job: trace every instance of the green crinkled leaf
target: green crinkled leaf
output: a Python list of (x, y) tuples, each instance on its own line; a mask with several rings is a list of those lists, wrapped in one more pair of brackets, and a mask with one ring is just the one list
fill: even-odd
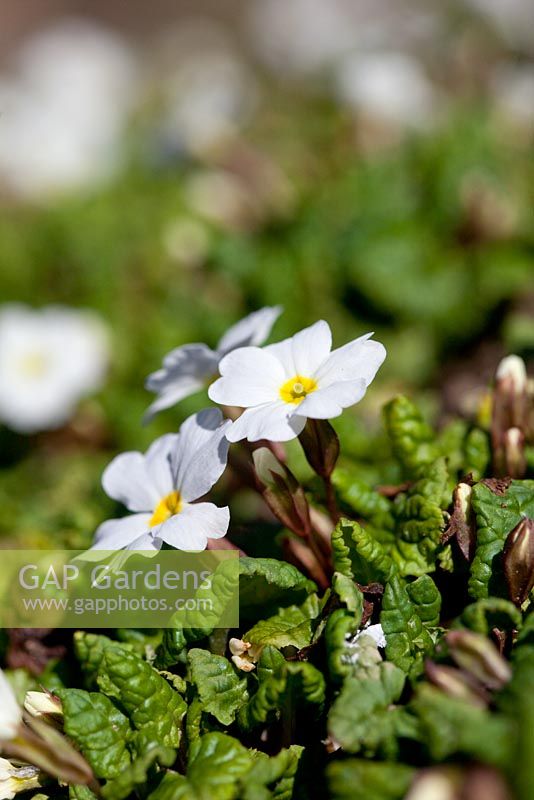
[(476, 632), (487, 636), (494, 627), (505, 630), (521, 629), (522, 621), (521, 613), (511, 601), (502, 598), (488, 597), (466, 606), (458, 622)]
[[(419, 675), (423, 668), (424, 657), (432, 652), (434, 645), (432, 637), (426, 628), (418, 611), (418, 607), (412, 601), (405, 585), (399, 577), (393, 576), (386, 586), (383, 599), (380, 620), (386, 639), (386, 658), (391, 661), (412, 677)], [(428, 584), (422, 594), (429, 596), (433, 593)], [(428, 609), (423, 605), (420, 612), (424, 615), (428, 613)]]
[[(252, 558), (244, 557), (239, 560), (239, 591), (240, 615), (242, 620), (254, 620), (276, 613), (280, 607), (303, 602), (307, 596), (316, 590), (315, 584), (304, 576), (294, 567), (288, 563), (269, 558)], [(210, 635), (223, 610), (233, 597), (235, 592), (233, 564), (227, 576), (223, 569), (219, 576), (219, 567), (212, 579), (212, 587), (209, 592), (214, 610), (209, 618), (203, 613), (189, 616), (183, 621), (164, 631), (162, 643), (158, 649), (155, 666), (164, 669), (177, 663), (187, 645), (200, 640)], [(231, 562), (221, 562), (223, 566)]]
[(130, 645), (117, 642), (104, 635), (89, 633), (82, 631), (77, 631), (74, 635), (74, 646), (76, 655), (81, 665), (88, 686), (93, 686), (95, 682), (106, 648), (111, 647), (116, 649), (121, 648), (126, 652), (132, 649)]
[(181, 722), (186, 710), (186, 705), (183, 699), (154, 668), (133, 653), (109, 647), (105, 649), (97, 680), (102, 691), (109, 696), (118, 700), (129, 716), (134, 727), (141, 732), (147, 741), (154, 741), (167, 747), (178, 747), (181, 736)]
[(91, 790), (88, 786), (82, 785), (69, 785), (68, 789), (69, 791), (69, 796), (70, 800), (97, 800), (97, 796)]
[(497, 698), (497, 706), (506, 715), (511, 727), (512, 742), (510, 760), (507, 766), (507, 773), (518, 798), (529, 798), (534, 796), (534, 771), (532, 767), (534, 763), (534, 614), (531, 613), (527, 618), (512, 654), (513, 673), (512, 678)]
[(191, 747), (189, 762), (185, 776), (172, 772), (167, 773), (157, 788), (148, 796), (150, 800), (235, 800), (240, 794), (240, 781), (252, 768), (252, 756), (248, 750), (235, 739), (222, 733), (212, 732), (195, 741)]
[(262, 652), (257, 671), (259, 683), (257, 691), (239, 711), (238, 720), (241, 727), (246, 731), (277, 717), (281, 713), (291, 714), (293, 722), (297, 707), (310, 707), (316, 713), (320, 710), (325, 698), (325, 681), (322, 673), (311, 664), (306, 662), (286, 662), (275, 657), (273, 653), (274, 648), (266, 648), (267, 652)]
[(488, 434), (484, 431), (478, 428), (473, 428), (467, 435), (464, 445), (465, 458), (463, 468), (464, 474), (472, 474), (474, 480), (480, 480), (485, 474), (490, 462), (491, 454)]
[(504, 493), (496, 493), (483, 483), (474, 485), (472, 495), (472, 507), (476, 515), (477, 535), (475, 556), (471, 565), (471, 576), (469, 582), (469, 592), (473, 598), (484, 598), (490, 595), (508, 597), (503, 575), (501, 554), (508, 535), (524, 516), (534, 519), (534, 480), (514, 480)]
[(434, 569), (445, 521), (443, 510), (449, 503), (451, 498), (448, 488), (448, 472), (444, 458), (425, 466), (425, 475), (414, 483), (407, 492), (399, 495), (396, 499), (394, 505), (395, 524), (394, 545), (391, 550), (391, 556), (398, 567), (401, 575), (421, 575)]
[(426, 684), (420, 684), (410, 705), (419, 720), (421, 739), (427, 748), (432, 759), (438, 762), (458, 753), (497, 767), (504, 767), (509, 763), (513, 741), (513, 726), (505, 717), (493, 714), (482, 708), (444, 694), (439, 690)]
[(277, 612), (279, 608), (302, 603), (308, 595), (316, 591), (316, 585), (300, 573), (298, 569), (288, 563), (269, 558), (256, 558), (242, 557), (240, 561), (240, 581), (239, 585), (241, 614), (244, 619), (263, 618)]
[(361, 620), (363, 611), (363, 605), (364, 599), (363, 594), (353, 580), (342, 573), (335, 572), (332, 577), (332, 590), (357, 620), (358, 624)]
[(150, 771), (156, 762), (164, 766), (172, 766), (177, 753), (171, 748), (159, 747), (152, 747), (136, 759), (113, 780), (107, 782), (102, 789), (102, 797), (106, 800), (123, 800), (131, 795), (134, 790), (144, 787), (148, 780)]
[(320, 613), (320, 604), (316, 595), (312, 594), (308, 596), (305, 602), (299, 606), (291, 606), (280, 609), (277, 614), (256, 623), (243, 637), (246, 641), (259, 645), (271, 645), (278, 648), (286, 647), (291, 645), (299, 649), (306, 647), (311, 643), (314, 627), (314, 621)]
[(373, 525), (373, 527), (390, 529), (394, 526), (394, 521), (391, 508), (392, 504), (388, 499), (377, 492), (356, 476), (354, 469), (348, 464), (336, 468), (332, 475), (332, 481), (341, 500), (351, 508), (355, 515), (364, 519)]
[(383, 547), (369, 532), (354, 521), (346, 519), (341, 519), (332, 533), (332, 545), (334, 569), (338, 572), (365, 585), (376, 581), (383, 582), (396, 570), (392, 560)]
[(379, 755), (386, 758), (394, 758), (397, 754), (396, 736), (398, 715), (406, 712), (402, 709), (390, 706), (400, 698), (406, 678), (404, 672), (393, 664), (381, 661), (375, 664), (372, 675), (350, 677), (345, 680), (341, 692), (332, 705), (328, 718), (328, 728), (330, 736), (348, 752), (361, 753), (368, 757)]
[(415, 770), (411, 767), (399, 763), (375, 762), (357, 759), (347, 759), (330, 764), (326, 771), (330, 800), (402, 800), (407, 792), (415, 774)]
[(192, 680), (196, 687), (200, 700), (202, 710), (213, 715), (222, 725), (229, 725), (234, 721), (237, 710), (248, 700), (247, 682), (244, 677), (240, 678), (237, 672), (230, 662), (222, 656), (212, 654), (208, 651), (200, 649), (191, 649), (188, 653), (188, 658)]
[(198, 610), (181, 612), (174, 626), (169, 627), (164, 630), (162, 640), (156, 652), (155, 666), (160, 669), (165, 669), (179, 662), (184, 657), (184, 651), (188, 644), (198, 641), (211, 635), (229, 605), (236, 602), (237, 585), (236, 576), (236, 564), (231, 560), (226, 560), (219, 563), (211, 578), (211, 585), (207, 587), (200, 587), (195, 594), (195, 598), (198, 602)]
[(127, 743), (131, 737), (131, 729), (127, 718), (105, 695), (76, 689), (63, 689), (56, 692), (62, 701), (64, 716), (64, 730), (82, 752), (98, 778), (108, 779), (117, 777), (132, 761), (127, 747)]
[(398, 396), (385, 405), (383, 411), (386, 430), (391, 442), (393, 452), (400, 464), (407, 479), (415, 479), (421, 477), (427, 465), (435, 461), (440, 455), (439, 448), (436, 443), (434, 433), (430, 427), (423, 419), (421, 414), (415, 404), (404, 396)]
[(253, 751), (253, 764), (251, 769), (242, 780), (242, 800), (292, 800), (294, 793), (295, 778), (304, 749), (298, 745), (292, 745), (288, 748), (281, 750), (277, 755), (270, 757), (259, 751)]
[(345, 609), (336, 609), (329, 615), (325, 629), (325, 638), (329, 676), (331, 681), (338, 684), (354, 672), (353, 655), (353, 649), (350, 644), (358, 630), (359, 623), (350, 612)]
[(441, 595), (431, 577), (426, 575), (420, 577), (413, 582), (406, 585), (406, 590), (411, 601), (421, 621), (426, 625), (435, 627), (439, 624), (439, 620), (442, 600)]

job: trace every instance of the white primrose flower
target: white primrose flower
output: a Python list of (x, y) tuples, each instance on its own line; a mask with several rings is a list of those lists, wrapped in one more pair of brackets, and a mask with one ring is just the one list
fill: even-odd
[(331, 352), (332, 339), (329, 325), (324, 321), (320, 321), (285, 340), (263, 348), (246, 347), (235, 350), (224, 357), (219, 366), (221, 377), (211, 385), (208, 392), (210, 399), (223, 404), (244, 407), (245, 411), (232, 425), (227, 434), (230, 443), (246, 438), (250, 441), (265, 439), (273, 441), (287, 441), (299, 435), (305, 426), (307, 418), (328, 419), (339, 416), (345, 408), (361, 400), (386, 355), (385, 347), (378, 342), (370, 340), (371, 332)]
[(12, 800), (17, 794), (41, 787), (43, 785), (41, 779), (42, 773), (38, 768), (30, 764), (20, 764), (16, 765), (12, 763), (8, 759), (0, 758), (0, 800)]
[(17, 701), (14, 692), (3, 671), (0, 668), (0, 741), (8, 741), (15, 738), (22, 718), (22, 710)]
[(72, 414), (79, 399), (99, 388), (102, 383), (108, 363), (108, 347), (107, 332), (101, 320), (94, 314), (64, 307), (52, 306), (37, 310), (18, 304), (6, 304), (0, 308), (0, 420), (16, 431), (27, 433), (55, 428), (66, 422)]
[(268, 336), (274, 323), (282, 311), (281, 305), (264, 308), (250, 314), (229, 329), (220, 340), (214, 350), (202, 343), (189, 344), (178, 347), (165, 356), (162, 368), (149, 375), (145, 385), (148, 390), (157, 393), (158, 397), (149, 407), (144, 418), (148, 422), (156, 413), (173, 405), (184, 398), (206, 387), (217, 374), (220, 360), (228, 353), (234, 349), (250, 345), (261, 345)]
[(226, 534), (229, 523), (229, 507), (220, 508), (209, 502), (195, 502), (210, 490), (224, 471), (227, 459), (228, 443), (225, 437), (229, 422), (223, 422), (221, 412), (213, 407), (188, 417), (177, 434), (167, 434), (155, 440), (146, 453), (126, 452), (116, 457), (105, 469), (102, 480), (103, 488), (110, 497), (123, 503), (133, 514), (125, 517), (106, 521), (97, 530), (92, 550), (159, 550), (164, 542), (175, 548), (188, 551), (202, 550), (206, 548), (208, 538), (221, 538)]

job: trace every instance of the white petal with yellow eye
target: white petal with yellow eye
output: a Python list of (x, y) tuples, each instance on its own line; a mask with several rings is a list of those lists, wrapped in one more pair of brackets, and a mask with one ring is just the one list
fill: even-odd
[(215, 539), (224, 537), (228, 529), (230, 516), (228, 507), (220, 508), (211, 503), (186, 504), (182, 511), (165, 522), (158, 531), (157, 538), (177, 549), (186, 551), (205, 550), (209, 539)]

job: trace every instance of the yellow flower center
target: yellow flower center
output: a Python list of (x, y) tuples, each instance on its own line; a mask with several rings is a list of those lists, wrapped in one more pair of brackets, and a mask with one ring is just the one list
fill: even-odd
[(37, 351), (32, 353), (30, 352), (23, 356), (19, 361), (18, 365), (21, 373), (25, 376), (31, 378), (37, 378), (41, 377), (46, 373), (48, 366), (48, 360), (44, 354)]
[(155, 509), (149, 524), (151, 528), (164, 522), (172, 516), (179, 513), (183, 505), (179, 491), (173, 491), (161, 500)]
[(300, 375), (296, 375), (284, 383), (280, 389), (279, 393), (282, 400), (287, 403), (298, 404), (310, 393), (317, 389), (317, 382), (312, 378), (305, 377)]

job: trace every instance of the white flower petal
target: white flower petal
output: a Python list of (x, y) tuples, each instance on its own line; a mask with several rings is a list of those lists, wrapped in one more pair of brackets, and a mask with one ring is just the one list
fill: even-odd
[(329, 419), (339, 416), (344, 409), (360, 401), (365, 394), (366, 386), (364, 379), (335, 383), (323, 389), (319, 389), (307, 395), (296, 409), (296, 414), (315, 419)]
[(206, 386), (206, 381), (184, 376), (171, 382), (163, 389), (158, 397), (149, 407), (143, 416), (143, 423), (145, 424), (151, 421), (155, 415), (161, 411), (171, 407), (183, 399), (202, 390)]
[(277, 343), (265, 347), (264, 351), (276, 357), (283, 366), (286, 379), (299, 375), (306, 377), (312, 377), (330, 353), (332, 342), (330, 327), (325, 321), (321, 320), (313, 325), (299, 332), (292, 337)]
[(158, 394), (157, 400), (150, 406), (145, 415), (145, 421), (149, 420), (158, 412), (173, 405), (182, 399), (202, 389), (213, 376), (217, 374), (218, 363), (220, 356), (204, 344), (196, 343), (187, 345), (175, 349), (165, 356), (162, 368), (150, 374), (144, 384), (147, 389)]
[(342, 381), (352, 381), (363, 378), (367, 387), (371, 382), (386, 356), (386, 350), (381, 343), (369, 340), (373, 333), (369, 333), (333, 351), (324, 363), (318, 370), (315, 377), (321, 388)]
[(102, 483), (104, 490), (108, 496), (120, 502), (130, 510), (135, 512), (152, 510), (160, 499), (159, 495), (149, 476), (145, 456), (138, 452), (131, 451), (123, 453), (114, 458), (105, 470), (102, 477)]
[(96, 532), (94, 542), (90, 550), (118, 550), (129, 546), (140, 537), (148, 533), (151, 514), (147, 514), (140, 513), (130, 515), (117, 519), (108, 520), (100, 525)]
[(220, 340), (217, 346), (217, 350), (221, 356), (237, 348), (248, 346), (257, 346), (263, 344), (270, 332), (275, 321), (280, 315), (282, 311), (282, 306), (275, 306), (271, 307), (266, 307), (250, 314), (241, 320), (227, 331)]
[(226, 535), (228, 528), (230, 516), (228, 507), (220, 508), (210, 503), (198, 503), (184, 506), (180, 513), (172, 517), (160, 526), (157, 537), (166, 543), (178, 549), (189, 551), (202, 550), (206, 548), (208, 538), (220, 538)]
[(14, 738), (21, 720), (22, 712), (20, 707), (16, 699), (14, 692), (3, 671), (0, 668), (0, 740), (8, 740)]
[(227, 405), (235, 405), (243, 407), (257, 405), (275, 400), (278, 396), (279, 390), (285, 379), (284, 370), (276, 358), (264, 349), (253, 347), (246, 347), (232, 351), (222, 359), (219, 365), (221, 377), (210, 386), (208, 394), (213, 401)]
[(296, 438), (305, 426), (306, 418), (292, 413), (287, 404), (282, 400), (247, 409), (243, 413), (231, 426), (226, 435), (230, 442), (235, 442), (245, 439), (252, 442), (262, 439), (266, 439), (279, 442), (286, 441)]
[(146, 468), (150, 482), (156, 491), (157, 499), (153, 507), (162, 499), (172, 492), (175, 488), (173, 477), (173, 471), (171, 467), (173, 453), (177, 446), (179, 434), (165, 434), (154, 441), (145, 454)]
[(208, 408), (188, 418), (181, 426), (176, 446), (172, 454), (171, 464), (176, 487), (185, 503), (195, 500), (206, 494), (218, 480), (226, 467), (229, 443), (224, 435), (231, 423), (223, 420), (222, 412), (216, 408)]

